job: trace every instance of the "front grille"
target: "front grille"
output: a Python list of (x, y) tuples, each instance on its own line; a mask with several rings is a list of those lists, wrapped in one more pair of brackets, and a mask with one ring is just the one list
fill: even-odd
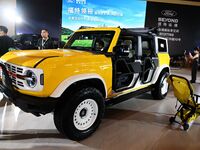
[[(43, 74), (43, 70), (41, 69), (30, 68), (25, 66), (19, 66), (5, 61), (0, 59), (0, 63), (3, 65), (2, 67), (7, 70), (7, 75), (9, 76), (13, 86), (15, 90), (35, 91), (42, 91), (44, 86), (43, 78), (44, 76)], [(27, 81), (29, 81), (28, 74), (29, 71), (33, 71), (34, 72), (36, 76), (36, 80), (41, 81), (33, 88), (29, 86)], [(0, 66), (0, 81), (2, 78), (2, 69)]]
[(19, 81), (17, 81), (17, 85), (22, 86), (20, 87), (24, 87), (24, 86), (23, 82)]
[(18, 67), (17, 68), (17, 72), (22, 73), (23, 73), (23, 69)]
[(17, 73), (22, 74), (23, 72), (23, 68), (13, 65), (6, 63), (3, 64), (7, 67), (6, 68), (8, 71), (16, 74)]
[(14, 77), (12, 77), (12, 82), (15, 86), (16, 84), (16, 78)]
[(23, 79), (17, 78), (17, 75), (22, 75), (24, 70), (22, 70), (24, 69), (20, 67), (6, 62), (7, 63), (4, 63), (5, 66), (7, 70), (12, 81), (12, 83), (13, 85), (19, 87), (17, 86), (24, 87), (24, 83), (20, 81)]
[(12, 69), (11, 70), (12, 73), (16, 73), (16, 67), (15, 66), (11, 66)]

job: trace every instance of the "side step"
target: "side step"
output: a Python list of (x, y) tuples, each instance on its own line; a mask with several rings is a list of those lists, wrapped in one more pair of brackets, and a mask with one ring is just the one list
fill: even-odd
[(119, 97), (106, 100), (105, 105), (106, 103), (106, 106), (114, 105), (127, 100), (135, 96), (148, 92), (152, 90), (153, 88), (152, 84), (151, 86), (146, 87), (146, 88), (135, 91), (124, 95), (120, 96)]

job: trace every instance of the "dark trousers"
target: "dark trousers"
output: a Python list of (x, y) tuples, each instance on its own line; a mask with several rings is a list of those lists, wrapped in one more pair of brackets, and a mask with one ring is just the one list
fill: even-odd
[(192, 72), (191, 77), (192, 77), (191, 81), (194, 82), (196, 81), (197, 72), (198, 68), (198, 61), (193, 61), (192, 64)]

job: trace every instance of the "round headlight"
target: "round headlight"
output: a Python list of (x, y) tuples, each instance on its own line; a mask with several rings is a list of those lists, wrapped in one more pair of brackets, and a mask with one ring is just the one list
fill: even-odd
[(27, 77), (25, 78), (28, 86), (32, 88), (34, 88), (36, 86), (37, 82), (37, 77), (35, 73), (33, 71), (29, 70), (28, 70), (26, 74)]

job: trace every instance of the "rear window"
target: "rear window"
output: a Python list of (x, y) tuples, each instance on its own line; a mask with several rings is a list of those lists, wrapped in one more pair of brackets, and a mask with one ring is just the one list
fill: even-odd
[(167, 52), (167, 43), (165, 39), (159, 39), (158, 37), (158, 51), (161, 52)]

